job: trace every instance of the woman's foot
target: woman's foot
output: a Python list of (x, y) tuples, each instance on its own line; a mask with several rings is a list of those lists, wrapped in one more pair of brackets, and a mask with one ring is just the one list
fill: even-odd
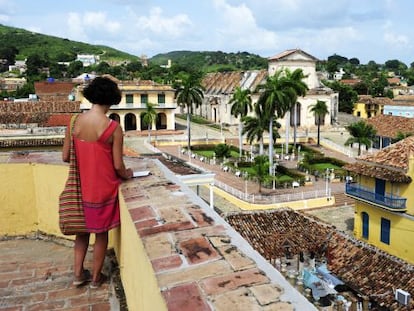
[(75, 275), (75, 277), (72, 284), (75, 286), (79, 287), (92, 280), (91, 274), (89, 270), (85, 269), (84, 269), (81, 274), (81, 276), (77, 277)]
[(90, 285), (91, 290), (92, 289), (96, 289), (100, 287), (100, 286), (108, 281), (108, 277), (105, 275), (101, 273), (100, 272), (99, 279), (96, 281), (92, 281)]

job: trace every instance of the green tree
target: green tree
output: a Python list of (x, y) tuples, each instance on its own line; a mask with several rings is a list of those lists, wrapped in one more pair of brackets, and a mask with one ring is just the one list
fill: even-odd
[(298, 96), (305, 96), (308, 89), (306, 83), (302, 80), (306, 78), (301, 69), (298, 69), (292, 72), (290, 71), (286, 71), (287, 78), (291, 81), (297, 95), (295, 100), (291, 104), (291, 106), (287, 113), (288, 113), (288, 117), (286, 119), (286, 150), (288, 150), (289, 136), (289, 132), (290, 112), (293, 108), (294, 118), (294, 126), (293, 124), (294, 130), (294, 147), (296, 150), (297, 130), (297, 108), (298, 104), (297, 99)]
[(148, 138), (150, 145), (151, 143), (151, 131), (153, 123), (156, 121), (157, 117), (157, 112), (155, 108), (158, 105), (153, 103), (148, 102), (146, 105), (146, 108), (144, 112), (143, 113), (143, 121), (146, 125), (147, 123), (148, 133)]
[(227, 157), (227, 158), (231, 156), (231, 147), (226, 144), (225, 144), (222, 143), (215, 146), (214, 150), (216, 157), (220, 158)]
[[(268, 129), (269, 122), (260, 105), (256, 104), (254, 108), (255, 116), (245, 116), (243, 119), (244, 126), (243, 129), (243, 134), (246, 134), (246, 138), (250, 145), (251, 145), (255, 139), (259, 144), (259, 154), (262, 155), (264, 151), (263, 150), (263, 141), (264, 133), (269, 131), (269, 127)], [(274, 120), (273, 121), (273, 143), (275, 143), (276, 139), (280, 137), (278, 130), (281, 126), (276, 120), (275, 116), (273, 116)]]
[(270, 117), (276, 115), (277, 119), (284, 117), (286, 113), (297, 100), (298, 95), (303, 95), (306, 91), (306, 84), (302, 81), (303, 73), (301, 69), (297, 69), (292, 73), (287, 69), (281, 69), (276, 71), (274, 75), (267, 77), (265, 84), (259, 85), (258, 89), (260, 93), (258, 103), (263, 109), (264, 114), (266, 115), (269, 122), (269, 174), (270, 176), (273, 164), (273, 124), (274, 118)]
[(238, 86), (235, 90), (232, 97), (228, 103), (232, 105), (231, 108), (231, 113), (234, 117), (239, 118), (239, 125), (238, 129), (239, 133), (239, 157), (242, 157), (243, 135), (242, 137), (243, 125), (242, 118), (246, 116), (251, 109), (252, 111), (252, 104), (251, 93), (249, 89), (242, 89)]
[(316, 104), (310, 106), (310, 111), (314, 114), (317, 125), (317, 145), (319, 148), (320, 144), (320, 126), (322, 122), (322, 121), (329, 112), (328, 108), (325, 101), (317, 100)]
[(361, 145), (365, 145), (367, 149), (371, 146), (375, 138), (376, 131), (372, 125), (366, 123), (365, 121), (361, 120), (362, 121), (355, 122), (345, 127), (351, 136), (349, 137), (345, 143), (346, 146), (353, 145), (354, 143), (358, 143), (358, 155), (362, 154), (361, 153)]
[(250, 175), (254, 177), (254, 179), (258, 182), (259, 186), (259, 193), (261, 193), (262, 185), (264, 181), (268, 175), (267, 173), (269, 169), (269, 164), (268, 157), (264, 155), (259, 155), (254, 158), (254, 163), (252, 167), (252, 171), (251, 171)]
[(358, 94), (353, 88), (348, 85), (346, 85), (337, 81), (333, 81), (335, 82), (325, 82), (326, 85), (331, 88), (335, 91), (339, 93), (339, 111), (348, 113), (352, 113), (353, 112), (354, 104), (357, 100), (358, 98)]
[(192, 75), (187, 75), (183, 80), (181, 85), (176, 89), (177, 104), (187, 110), (187, 143), (188, 153), (191, 149), (191, 138), (190, 119), (193, 107), (194, 104), (196, 107), (200, 106), (204, 97), (203, 89), (200, 83), (200, 80), (191, 76)]

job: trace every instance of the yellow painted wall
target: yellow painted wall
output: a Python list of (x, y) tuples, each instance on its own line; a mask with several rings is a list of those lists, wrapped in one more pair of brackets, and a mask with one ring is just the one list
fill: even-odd
[(359, 112), (359, 117), (364, 118), (362, 119), (367, 119), (367, 117), (368, 117), (366, 112), (365, 105), (364, 103), (355, 103), (354, 106), (353, 115), (357, 117)]
[[(39, 230), (45, 233), (60, 237), (73, 238), (61, 235), (58, 224), (58, 197), (64, 186), (68, 171), (68, 166), (60, 165), (36, 164), (26, 164), (0, 164), (0, 235), (24, 235)], [(128, 304), (129, 310), (144, 311), (160, 311), (167, 310), (164, 300), (160, 292), (155, 275), (141, 240), (137, 233), (128, 211), (121, 195), (120, 201), (122, 226), (110, 232), (110, 237), (109, 247), (114, 247), (120, 268), (122, 281)], [(94, 240), (92, 234), (91, 244)]]
[(29, 164), (0, 164), (0, 210), (1, 214), (0, 221), (0, 235), (21, 235), (37, 229), (38, 217), (38, 213), (35, 200), (35, 195), (32, 166)]
[(258, 210), (266, 210), (278, 208), (288, 207), (294, 210), (310, 209), (325, 206), (335, 205), (335, 198), (333, 197), (329, 198), (325, 197), (306, 200), (294, 201), (280, 203), (270, 204), (257, 204), (246, 202), (237, 198), (222, 190), (220, 188), (214, 187), (214, 193), (224, 198), (233, 204), (237, 206), (243, 210), (251, 210), (249, 211)]
[[(412, 241), (414, 240), (414, 218), (402, 217), (399, 213), (392, 212), (357, 201), (355, 209), (354, 228), (354, 234), (356, 238), (363, 240), (395, 256), (403, 259), (414, 265), (414, 249)], [(389, 245), (380, 241), (381, 225), (381, 217), (388, 219), (391, 223), (390, 241)], [(362, 239), (362, 212), (366, 212), (369, 216), (369, 236), (368, 240)]]
[(114, 232), (114, 248), (117, 256), (121, 277), (123, 284), (129, 310), (144, 311), (160, 311), (167, 310), (164, 300), (161, 295), (153, 269), (142, 242), (138, 235), (135, 227), (121, 194), (120, 202), (121, 208), (121, 220), (122, 226)]

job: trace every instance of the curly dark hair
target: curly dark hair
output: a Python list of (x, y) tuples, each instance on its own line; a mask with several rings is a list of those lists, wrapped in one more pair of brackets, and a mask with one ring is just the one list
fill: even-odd
[(109, 106), (114, 105), (118, 105), (121, 99), (121, 92), (117, 85), (114, 81), (107, 77), (96, 77), (87, 85), (83, 91), (83, 94), (86, 99), (93, 104)]

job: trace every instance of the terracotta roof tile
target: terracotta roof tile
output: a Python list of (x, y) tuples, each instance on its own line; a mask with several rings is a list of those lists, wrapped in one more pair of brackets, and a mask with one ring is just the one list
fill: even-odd
[(226, 220), (260, 253), (268, 260), (273, 260), (285, 256), (285, 250), (284, 245), (288, 244), (293, 255), (298, 255), (300, 251), (316, 251), (317, 255), (327, 259), (328, 269), (354, 290), (381, 305), (389, 307), (393, 310), (411, 310), (409, 306), (398, 305), (394, 298), (394, 289), (400, 288), (412, 293), (414, 292), (414, 267), (401, 260), (363, 242), (352, 238), (336, 230), (332, 227), (304, 214), (287, 209), (282, 209), (271, 212), (252, 212), (227, 216)]
[(378, 136), (393, 138), (397, 137), (398, 133), (409, 134), (414, 134), (414, 118), (409, 118), (400, 116), (386, 115), (379, 115), (374, 117), (367, 119), (367, 123), (373, 126), (376, 130)]
[(373, 177), (395, 182), (410, 183), (412, 179), (407, 174), (409, 166), (409, 161), (414, 155), (414, 137), (412, 136), (387, 147), (373, 154), (365, 155), (358, 158), (356, 163), (348, 164), (344, 166), (346, 170), (367, 176)]
[(358, 98), (358, 102), (361, 103), (370, 104), (387, 105), (391, 105), (393, 104), (393, 100), (387, 97), (373, 97), (370, 95), (360, 95)]

